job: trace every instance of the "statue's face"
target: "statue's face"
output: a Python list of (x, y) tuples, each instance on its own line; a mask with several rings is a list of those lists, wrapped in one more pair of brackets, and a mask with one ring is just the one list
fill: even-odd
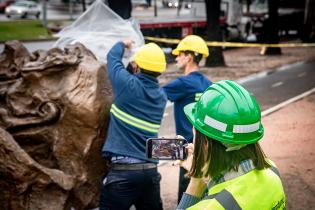
[(43, 166), (60, 170), (70, 175), (78, 176), (78, 180), (83, 182), (87, 181), (89, 172), (99, 171), (97, 164), (87, 164), (87, 161), (101, 161), (100, 147), (102, 146), (108, 119), (108, 111), (111, 104), (111, 89), (106, 76), (105, 66), (96, 60), (93, 54), (80, 44), (75, 45), (62, 51), (56, 48), (46, 51), (38, 51), (30, 55), (26, 49), (17, 42), (10, 42), (0, 56), (0, 127), (8, 131), (25, 151), (36, 161)]

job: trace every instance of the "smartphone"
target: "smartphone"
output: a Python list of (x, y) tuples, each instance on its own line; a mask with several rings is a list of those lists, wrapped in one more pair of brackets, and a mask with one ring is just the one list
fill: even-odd
[(183, 160), (187, 158), (188, 152), (187, 148), (186, 148), (188, 144), (187, 140), (183, 139), (167, 138), (151, 138), (147, 140), (146, 146), (146, 150), (147, 158), (151, 159), (166, 160)]

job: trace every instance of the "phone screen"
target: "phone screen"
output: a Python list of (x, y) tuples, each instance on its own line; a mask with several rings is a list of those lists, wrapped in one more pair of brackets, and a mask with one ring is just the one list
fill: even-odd
[(187, 141), (184, 139), (176, 139), (156, 138), (152, 138), (147, 140), (147, 157), (151, 159), (166, 160), (182, 160), (186, 159), (188, 153), (187, 150), (186, 145), (187, 147)]

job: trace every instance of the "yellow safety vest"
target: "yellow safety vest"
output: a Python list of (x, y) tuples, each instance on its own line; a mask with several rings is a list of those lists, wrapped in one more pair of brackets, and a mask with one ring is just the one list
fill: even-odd
[(188, 210), (204, 210), (208, 209), (215, 210), (237, 210), (241, 209), (250, 210), (270, 210), (285, 209), (285, 205), (286, 199), (281, 180), (277, 169), (272, 166), (271, 168), (262, 170), (255, 169), (243, 175), (216, 185), (209, 189), (207, 198), (188, 208)]
[(195, 101), (198, 101), (200, 98), (202, 94), (203, 93), (195, 93)]

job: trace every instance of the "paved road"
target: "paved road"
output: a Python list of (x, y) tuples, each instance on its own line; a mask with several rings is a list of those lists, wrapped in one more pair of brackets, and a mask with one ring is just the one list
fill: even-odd
[(311, 89), (315, 87), (315, 62), (303, 63), (305, 62), (300, 62), (282, 69), (269, 72), (266, 76), (250, 81), (244, 82), (244, 86), (253, 93), (256, 99), (260, 104), (263, 111), (282, 102)]
[[(239, 82), (248, 90), (252, 93), (260, 105), (262, 111), (267, 109), (296, 96), (315, 87), (315, 61), (307, 63), (301, 62), (291, 65), (286, 66), (267, 73), (260, 74), (255, 77), (252, 76), (247, 78), (241, 79)], [(165, 112), (159, 135), (169, 137), (173, 137), (175, 133), (174, 123), (173, 116), (173, 107), (170, 103)]]

